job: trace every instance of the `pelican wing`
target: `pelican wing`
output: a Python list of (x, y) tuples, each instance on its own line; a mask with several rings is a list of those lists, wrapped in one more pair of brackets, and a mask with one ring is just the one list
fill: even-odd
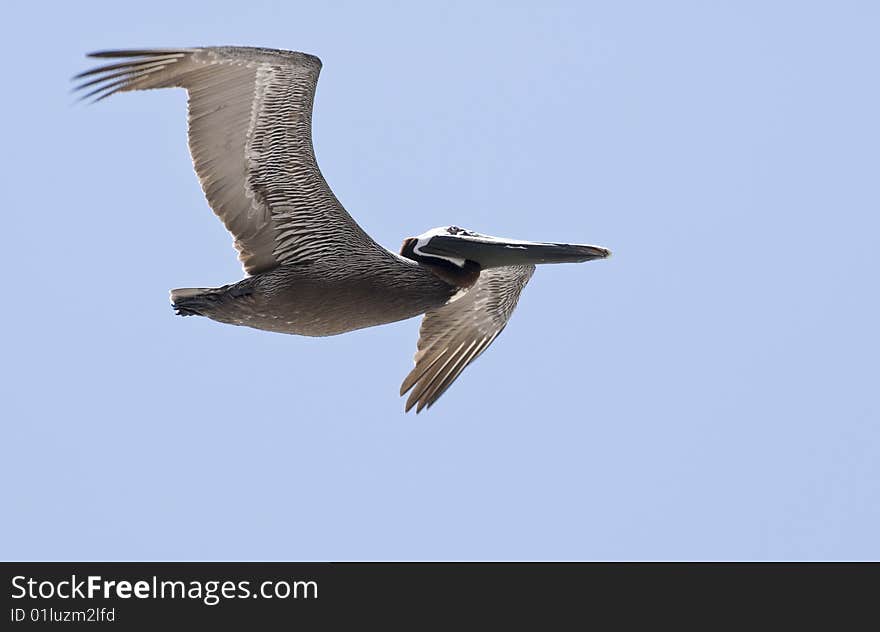
[(316, 163), (311, 136), (312, 106), (321, 63), (317, 57), (297, 52), (241, 47), (215, 47), (166, 50), (128, 50), (93, 53), (91, 57), (123, 59), (76, 76), (84, 82), (78, 88), (92, 88), (88, 95), (100, 100), (120, 91), (173, 87), (185, 87), (189, 97), (189, 145), (195, 169), (211, 208), (231, 233), (245, 271), (251, 275), (284, 264), (342, 255), (363, 244), (376, 245), (343, 208), (327, 184)]
[(536, 269), (533, 265), (489, 268), (481, 271), (479, 279), (462, 297), (426, 313), (421, 326), (414, 368), (401, 384), (401, 395), (412, 389), (405, 406), (407, 412), (415, 405), (417, 413), (434, 403), (470, 363), (474, 361), (495, 339), (505, 327), (518, 301), (520, 294)]

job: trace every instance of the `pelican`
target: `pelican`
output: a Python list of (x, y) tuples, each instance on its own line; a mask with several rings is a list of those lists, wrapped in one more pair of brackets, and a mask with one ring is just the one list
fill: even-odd
[(115, 60), (77, 75), (77, 90), (90, 89), (82, 96), (97, 101), (120, 92), (182, 86), (188, 93), (188, 142), (195, 170), (210, 206), (232, 235), (246, 278), (218, 288), (183, 288), (170, 291), (171, 304), (178, 315), (198, 315), (224, 323), (277, 332), (310, 336), (329, 336), (423, 315), (413, 367), (400, 386), (401, 397), (410, 391), (404, 410), (430, 408), (469, 364), (482, 354), (505, 327), (536, 264), (580, 262), (609, 257), (608, 249), (592, 245), (522, 241), (489, 236), (454, 226), (436, 228), (404, 240), (399, 255), (379, 245), (352, 219), (325, 181), (316, 162), (311, 135), (312, 107), (322, 61), (306, 53), (252, 47), (201, 47), (195, 48), (103, 51), (88, 56)]

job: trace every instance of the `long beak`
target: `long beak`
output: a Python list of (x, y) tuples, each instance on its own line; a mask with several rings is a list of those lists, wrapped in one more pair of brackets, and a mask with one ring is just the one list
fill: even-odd
[(430, 238), (427, 244), (421, 246), (421, 252), (442, 257), (465, 259), (474, 261), (484, 268), (527, 264), (576, 263), (609, 257), (611, 253), (608, 249), (593, 245), (536, 242), (531, 242), (486, 236), (452, 235), (437, 235)]

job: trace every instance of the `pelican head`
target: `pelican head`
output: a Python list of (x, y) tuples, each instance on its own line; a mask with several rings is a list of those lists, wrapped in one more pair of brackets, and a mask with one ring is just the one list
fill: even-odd
[(575, 263), (606, 258), (611, 254), (608, 249), (592, 245), (522, 241), (507, 238), (488, 236), (454, 226), (434, 228), (418, 236), (406, 239), (401, 249), (401, 255), (420, 263), (437, 266), (464, 268), (470, 263), (476, 264), (482, 269), (518, 265), (558, 263)]

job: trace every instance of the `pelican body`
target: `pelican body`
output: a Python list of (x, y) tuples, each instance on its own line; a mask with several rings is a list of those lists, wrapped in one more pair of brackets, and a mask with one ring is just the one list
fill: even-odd
[(410, 318), (444, 305), (457, 292), (455, 288), (421, 266), (395, 259), (391, 253), (384, 253), (366, 266), (356, 267), (360, 260), (355, 257), (281, 265), (272, 270), (254, 275), (234, 284), (218, 288), (198, 288), (173, 290), (171, 294), (172, 304), (180, 315), (202, 315), (221, 322), (277, 332), (310, 336), (329, 336)]
[(401, 396), (412, 389), (404, 409), (430, 407), (470, 363), (478, 357), (504, 329), (536, 264), (580, 262), (609, 257), (608, 249), (590, 245), (521, 241), (484, 235), (454, 226), (436, 228), (405, 240), (398, 255), (372, 241), (337, 200), (316, 165), (311, 136), (312, 107), (321, 61), (305, 53), (246, 47), (211, 47), (166, 50), (133, 50), (92, 53), (92, 57), (122, 59), (79, 74), (80, 88), (93, 88), (86, 96), (100, 100), (117, 92), (183, 86), (189, 93), (189, 145), (196, 171), (210, 206), (231, 233), (247, 276), (239, 282), (217, 288), (182, 288), (171, 291), (171, 303), (178, 314), (204, 316), (216, 321), (282, 333), (312, 336), (329, 336), (424, 315), (414, 367), (401, 386)]

